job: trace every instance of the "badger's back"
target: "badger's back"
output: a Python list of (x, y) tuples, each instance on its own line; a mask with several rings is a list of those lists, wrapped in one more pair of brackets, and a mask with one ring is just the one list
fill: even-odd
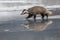
[(29, 7), (28, 12), (39, 13), (44, 13), (47, 9), (43, 7), (39, 6), (35, 6), (30, 8)]

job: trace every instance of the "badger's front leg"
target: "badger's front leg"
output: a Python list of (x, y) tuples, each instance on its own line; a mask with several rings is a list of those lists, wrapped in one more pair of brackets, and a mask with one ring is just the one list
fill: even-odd
[(32, 15), (34, 16), (34, 20), (36, 20), (36, 14)]
[(27, 19), (33, 16), (34, 15), (29, 13), (27, 17), (25, 18)]

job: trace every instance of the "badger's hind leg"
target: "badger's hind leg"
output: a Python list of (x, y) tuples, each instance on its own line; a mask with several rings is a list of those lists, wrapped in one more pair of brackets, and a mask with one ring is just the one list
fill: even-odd
[(41, 12), (42, 20), (44, 20), (44, 14), (42, 13)]
[(47, 18), (48, 20), (48, 14), (45, 14), (45, 15)]
[(33, 16), (33, 14), (27, 14), (29, 15), (25, 18), (27, 19)]

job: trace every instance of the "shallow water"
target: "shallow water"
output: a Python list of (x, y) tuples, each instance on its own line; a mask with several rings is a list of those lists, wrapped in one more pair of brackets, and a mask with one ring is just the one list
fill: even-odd
[[(51, 19), (47, 21), (46, 19), (45, 21), (42, 21), (40, 19), (37, 19), (37, 21), (35, 22), (33, 20), (28, 20), (28, 21), (27, 20), (19, 20), (17, 21), (17, 19), (12, 21), (8, 21), (2, 24), (0, 24), (0, 40), (60, 40), (60, 19)], [(28, 27), (25, 27), (26, 25), (29, 25), (29, 28)], [(24, 25), (21, 25), (24, 24)], [(25, 25), (25, 26), (24, 26)]]

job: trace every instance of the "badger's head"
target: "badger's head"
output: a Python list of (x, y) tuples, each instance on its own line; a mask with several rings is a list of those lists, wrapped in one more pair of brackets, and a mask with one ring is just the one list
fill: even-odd
[(22, 11), (21, 15), (28, 14), (28, 13), (27, 9), (26, 9), (22, 10)]

